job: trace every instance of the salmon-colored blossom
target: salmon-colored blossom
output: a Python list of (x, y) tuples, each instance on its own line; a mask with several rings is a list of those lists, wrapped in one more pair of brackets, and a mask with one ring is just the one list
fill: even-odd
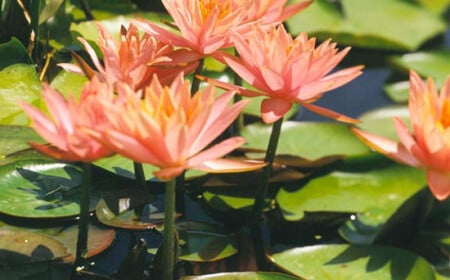
[(96, 72), (85, 68), (89, 67), (86, 62), (78, 60), (81, 66), (65, 63), (59, 65), (68, 71), (83, 74), (96, 74), (101, 80), (113, 85), (118, 81), (126, 83), (134, 89), (139, 89), (148, 85), (154, 74), (158, 75), (161, 82), (168, 85), (179, 73), (192, 71), (197, 65), (196, 61), (189, 60), (189, 51), (185, 49), (181, 49), (175, 50), (173, 46), (158, 40), (148, 34), (144, 34), (141, 38), (138, 28), (131, 23), (128, 29), (122, 26), (120, 34), (120, 40), (118, 43), (106, 28), (100, 24), (97, 24), (99, 35), (99, 45), (103, 58), (103, 65), (95, 51), (84, 38), (79, 38), (80, 42), (82, 43), (96, 68)]
[(248, 28), (257, 22), (267, 28), (278, 24), (307, 7), (313, 0), (308, 0), (286, 6), (287, 0), (198, 0), (194, 1), (190, 0), (161, 0), (174, 22), (175, 27), (180, 31), (180, 35), (174, 33), (152, 22), (142, 19), (135, 22), (145, 31), (151, 34), (160, 40), (177, 46), (191, 49), (198, 53), (198, 59), (206, 55), (212, 55), (218, 50), (224, 48), (232, 47), (234, 43), (229, 36), (232, 30), (240, 30), (240, 32), (247, 32)]
[(257, 26), (245, 36), (235, 33), (232, 37), (240, 57), (235, 57), (224, 52), (220, 53), (220, 59), (257, 90), (250, 90), (221, 82), (209, 80), (219, 86), (229, 89), (233, 89), (246, 96), (263, 96), (268, 97), (262, 101), (261, 108), (262, 120), (267, 123), (272, 123), (283, 117), (290, 109), (294, 103), (298, 103), (310, 110), (334, 119), (349, 122), (357, 122), (355, 120), (324, 108), (310, 104), (317, 100), (326, 92), (341, 86), (354, 79), (361, 74), (362, 66), (356, 66), (340, 70), (329, 74), (345, 56), (350, 51), (349, 47), (339, 52), (335, 44), (328, 40), (315, 47), (315, 38), (308, 39), (306, 33), (299, 34), (295, 39), (281, 26), (273, 27), (267, 32), (262, 28)]
[(105, 117), (103, 109), (99, 105), (99, 100), (104, 99), (111, 99), (113, 96), (113, 90), (107, 85), (100, 82), (95, 78), (85, 85), (77, 102), (72, 96), (67, 100), (58, 92), (45, 83), (43, 86), (43, 96), (49, 115), (45, 114), (34, 106), (22, 102), (20, 105), (32, 120), (32, 128), (50, 145), (31, 143), (32, 147), (42, 153), (59, 160), (91, 162), (100, 158), (112, 155), (112, 151), (101, 144), (85, 133), (81, 127), (100, 127), (105, 126)]
[(255, 165), (240, 163), (225, 159), (218, 159), (243, 144), (245, 140), (241, 137), (230, 138), (204, 150), (214, 140), (233, 122), (247, 102), (240, 102), (228, 107), (233, 95), (230, 91), (216, 98), (214, 87), (210, 86), (192, 96), (190, 90), (190, 82), (180, 74), (170, 86), (163, 86), (156, 76), (151, 83), (140, 95), (124, 84), (118, 87), (118, 95), (124, 102), (104, 102), (103, 106), (109, 122), (113, 125), (107, 129), (90, 129), (89, 133), (97, 139), (118, 153), (137, 162), (146, 163), (159, 167), (159, 171), (155, 172), (155, 176), (162, 180), (169, 180), (180, 174), (186, 169), (194, 168), (212, 172), (229, 171), (242, 171), (250, 168), (254, 169)]
[(352, 131), (369, 146), (395, 160), (402, 163), (419, 168), (425, 168), (429, 187), (436, 198), (440, 200), (446, 199), (450, 194), (450, 75), (446, 80), (439, 95), (434, 82), (431, 78), (427, 78), (426, 84), (414, 71), (410, 70), (410, 77), (409, 110), (411, 124), (413, 132), (411, 135), (406, 125), (400, 118), (396, 117), (394, 119), (395, 126), (400, 142), (396, 142), (376, 135), (353, 128)]

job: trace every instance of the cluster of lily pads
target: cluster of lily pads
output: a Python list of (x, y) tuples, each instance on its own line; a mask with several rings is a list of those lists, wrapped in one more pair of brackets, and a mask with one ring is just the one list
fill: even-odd
[[(374, 279), (450, 279), (449, 260), (450, 247), (449, 208), (448, 201), (436, 202), (429, 191), (424, 171), (396, 163), (373, 151), (350, 132), (346, 123), (303, 121), (297, 105), (285, 117), (274, 163), (264, 210), (263, 233), (257, 241), (249, 230), (247, 222), (252, 210), (257, 183), (261, 175), (258, 171), (235, 174), (207, 174), (193, 170), (186, 173), (184, 188), (178, 192), (177, 201), (179, 249), (177, 269), (184, 279)], [(0, 67), (0, 222), (0, 275), (9, 279), (64, 279), (69, 278), (76, 253), (77, 220), (83, 169), (77, 164), (60, 162), (41, 155), (29, 147), (28, 142), (44, 142), (29, 126), (29, 121), (18, 104), (19, 100), (42, 107), (41, 80), (50, 80), (50, 86), (65, 94), (78, 94), (88, 78), (61, 70), (55, 63), (70, 61), (72, 52), (86, 56), (76, 38), (81, 36), (94, 46), (98, 38), (96, 23), (100, 22), (113, 34), (137, 15), (155, 22), (170, 19), (163, 11), (147, 10), (155, 7), (143, 1), (88, 1), (93, 18), (87, 21), (86, 1), (48, 0), (39, 8), (39, 16), (29, 21), (24, 10), (33, 12), (33, 1), (24, 8), (15, 1), (2, 0), (1, 4)], [(449, 2), (445, 0), (428, 1), (372, 0), (315, 0), (308, 9), (288, 20), (285, 27), (293, 34), (304, 32), (321, 40), (331, 38), (339, 44), (353, 46), (352, 52), (346, 61), (350, 64), (365, 64), (367, 75), (380, 69), (389, 73), (389, 81), (379, 86), (379, 94), (385, 94), (392, 104), (358, 115), (360, 129), (396, 140), (392, 116), (408, 119), (408, 70), (413, 69), (423, 77), (432, 77), (440, 87), (450, 72), (450, 57), (448, 33)], [(160, 265), (159, 249), (164, 216), (161, 199), (165, 185), (152, 177), (155, 168), (145, 164), (146, 188), (136, 188), (133, 162), (118, 155), (94, 162), (90, 202), (91, 215), (88, 244), (89, 267), (79, 276), (88, 279), (151, 279), (153, 271)], [(248, 142), (238, 153), (248, 158), (263, 159), (272, 129), (260, 121), (260, 99), (254, 97), (244, 111), (244, 123), (240, 133)], [(204, 76), (231, 81), (234, 74), (219, 63), (206, 58)], [(30, 34), (36, 24), (40, 27), (38, 37), (40, 52), (30, 53), (26, 48), (33, 43)], [(253, 241), (262, 244), (262, 255), (251, 245)], [(366, 85), (361, 85), (356, 94), (364, 94)], [(30, 28), (18, 28), (21, 22)]]

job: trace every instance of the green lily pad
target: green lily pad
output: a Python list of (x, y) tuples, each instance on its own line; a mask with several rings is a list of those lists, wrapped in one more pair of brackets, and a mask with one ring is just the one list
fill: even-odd
[[(12, 216), (26, 218), (63, 218), (75, 216), (79, 214), (79, 197), (78, 190), (82, 180), (82, 173), (79, 167), (70, 164), (39, 160), (35, 161), (20, 161), (5, 165), (0, 166), (0, 212)], [(90, 203), (90, 209), (94, 210), (98, 200), (97, 196), (92, 196)]]
[(35, 232), (1, 228), (0, 231), (0, 262), (2, 265), (16, 265), (37, 262), (47, 262), (65, 258), (70, 254), (63, 243), (48, 236)]
[(237, 253), (236, 245), (230, 236), (211, 232), (197, 231), (179, 231), (181, 250), (179, 257), (181, 260), (193, 262), (211, 262), (227, 258)]
[(397, 82), (385, 85), (384, 88), (386, 95), (389, 98), (395, 103), (408, 103), (409, 97), (409, 81), (399, 81), (401, 82)]
[[(143, 204), (138, 202), (138, 206), (142, 205), (142, 207), (133, 207), (133, 203), (128, 194), (122, 198), (117, 200), (115, 205), (114, 203), (115, 209), (112, 209), (105, 200), (101, 199), (97, 205), (96, 210), (96, 215), (99, 221), (103, 224), (116, 228), (135, 230), (148, 230), (154, 228), (163, 223), (165, 214), (161, 208), (149, 203)], [(143, 201), (145, 197), (147, 197), (146, 201), (150, 200), (148, 193), (141, 193), (142, 197), (138, 199)], [(132, 191), (136, 194), (140, 193), (137, 190)]]
[(0, 44), (0, 56), (2, 59), (0, 62), (0, 70), (8, 66), (15, 64), (32, 64), (32, 61), (28, 54), (26, 49), (23, 45), (18, 39), (13, 37), (7, 42)]
[(433, 78), (438, 86), (442, 85), (445, 80), (450, 74), (450, 50), (436, 50), (434, 51), (409, 53), (402, 55), (397, 56), (393, 56), (389, 58), (389, 62), (395, 67), (407, 73), (411, 69), (415, 71), (420, 75), (425, 78), (429, 77)]
[[(303, 122), (285, 121), (282, 126), (280, 138), (277, 149), (277, 155), (287, 155), (300, 157), (312, 161), (331, 156), (339, 156), (348, 157), (365, 155), (369, 153), (369, 148), (362, 143), (349, 131), (347, 126), (339, 123), (319, 122)], [(253, 124), (245, 127), (242, 132), (242, 136), (247, 140), (247, 148), (259, 149), (265, 151), (271, 131), (271, 126), (260, 124)]]
[(412, 51), (418, 48), (428, 40), (445, 31), (446, 23), (427, 9), (399, 0), (345, 0), (337, 1), (315, 0), (308, 8), (286, 21), (290, 31), (295, 34), (306, 32), (322, 41), (330, 38), (343, 45), (348, 45), (369, 48)]
[(441, 14), (445, 12), (445, 10), (449, 8), (450, 4), (450, 1), (448, 0), (416, 0), (412, 2), (417, 2), (426, 8), (433, 12), (437, 14)]
[(371, 246), (353, 245), (318, 245), (290, 249), (279, 253), (274, 254), (270, 257), (274, 263), (281, 268), (303, 279), (322, 279), (345, 280), (374, 279), (393, 280), (435, 280), (435, 274), (429, 263), (423, 258), (413, 253), (400, 248), (370, 245)]
[(28, 142), (43, 143), (42, 138), (32, 129), (28, 127), (22, 126), (10, 126), (0, 125), (0, 158), (4, 158), (15, 153), (25, 150), (30, 149)]
[(391, 105), (379, 108), (366, 112), (359, 117), (362, 123), (357, 126), (361, 129), (386, 138), (398, 141), (398, 137), (395, 128), (393, 117), (398, 117), (402, 119), (405, 123), (405, 124), (409, 125), (409, 110), (407, 106), (397, 105)]
[(0, 112), (0, 124), (17, 125), (25, 125), (29, 122), (25, 114), (18, 104), (19, 101), (23, 101), (27, 103), (32, 103), (39, 106), (41, 89), (41, 84), (38, 78), (35, 67), (34, 65), (20, 64), (14, 64), (3, 69), (0, 73), (0, 104), (2, 104), (2, 109)]
[(194, 276), (185, 276), (180, 279), (183, 280), (227, 280), (231, 279), (240, 280), (293, 280), (298, 278), (289, 275), (280, 273), (272, 272), (229, 272), (227, 273), (222, 273), (210, 274)]
[[(362, 172), (348, 172), (336, 171), (324, 176), (318, 177), (311, 180), (306, 185), (299, 189), (292, 190), (285, 188), (280, 189), (276, 197), (277, 202), (284, 218), (289, 221), (298, 221), (302, 219), (306, 213), (314, 212), (318, 213), (325, 212), (358, 213), (363, 214), (367, 212), (376, 214), (371, 218), (376, 220), (379, 225), (386, 222), (389, 218), (403, 203), (426, 185), (426, 180), (423, 172), (417, 169), (395, 164), (386, 167)], [(372, 222), (370, 215), (363, 216), (368, 221), (360, 221), (364, 223)]]
[(85, 76), (68, 72), (66, 71), (61, 71), (52, 81), (50, 86), (61, 93), (65, 96), (73, 96), (78, 99), (84, 85), (88, 80)]

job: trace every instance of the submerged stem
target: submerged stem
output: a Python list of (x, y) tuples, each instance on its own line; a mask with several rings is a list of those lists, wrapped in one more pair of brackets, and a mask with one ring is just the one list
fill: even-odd
[(88, 233), (89, 211), (89, 192), (90, 192), (92, 165), (89, 163), (83, 163), (82, 167), (83, 169), (83, 173), (81, 190), (80, 211), (80, 216), (78, 234), (76, 253), (75, 264), (76, 268), (82, 267), (86, 265), (87, 252)]
[(164, 224), (163, 243), (162, 248), (163, 252), (162, 261), (162, 280), (171, 280), (173, 279), (175, 263), (175, 238), (176, 234), (175, 221), (175, 203), (176, 181), (175, 179), (166, 182), (165, 195), (165, 202), (164, 211), (165, 215), (164, 220)]

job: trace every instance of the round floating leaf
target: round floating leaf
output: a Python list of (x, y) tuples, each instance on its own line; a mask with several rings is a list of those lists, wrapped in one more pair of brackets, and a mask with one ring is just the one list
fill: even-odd
[(382, 136), (395, 141), (398, 141), (398, 137), (395, 128), (393, 117), (398, 117), (402, 119), (405, 123), (405, 124), (409, 125), (409, 110), (407, 106), (387, 106), (375, 109), (362, 114), (359, 118), (362, 122), (357, 126), (362, 130), (370, 132), (377, 135)]
[(232, 256), (238, 251), (231, 237), (227, 235), (224, 235), (211, 232), (191, 231), (179, 231), (179, 233), (181, 248), (179, 259), (186, 261), (199, 262), (212, 262)]
[(180, 279), (182, 280), (227, 280), (231, 279), (238, 280), (293, 280), (298, 278), (286, 274), (271, 272), (232, 272), (228, 273), (220, 273), (203, 275), (193, 276), (185, 276)]
[[(79, 214), (79, 189), (82, 179), (82, 173), (79, 167), (70, 164), (38, 160), (34, 161), (22, 161), (0, 166), (0, 212), (12, 216), (27, 218), (55, 218), (70, 217)], [(94, 195), (91, 199), (91, 209), (94, 210), (98, 200)]]
[[(97, 255), (109, 248), (112, 243), (115, 239), (115, 231), (111, 229), (107, 229), (93, 224), (89, 224), (88, 232), (87, 255), (89, 258)], [(66, 257), (65, 261), (69, 262), (73, 262), (75, 259), (77, 242), (78, 230), (78, 225), (74, 225), (66, 228), (54, 236), (55, 239), (60, 241), (66, 246), (70, 256)]]
[(435, 274), (431, 266), (424, 258), (405, 250), (392, 247), (369, 245), (371, 246), (353, 245), (317, 245), (290, 249), (279, 253), (273, 254), (271, 258), (273, 262), (284, 270), (297, 276), (303, 279), (322, 279), (345, 280), (373, 279), (392, 280), (435, 280)]
[(431, 12), (419, 6), (398, 0), (343, 0), (339, 1), (315, 0), (307, 9), (286, 21), (290, 31), (296, 34), (304, 32), (321, 40), (333, 39), (343, 45), (347, 45), (371, 48), (402, 50), (414, 50), (418, 48), (428, 40), (445, 31), (446, 27), (445, 22)]
[(386, 85), (383, 90), (387, 93), (386, 94), (393, 102), (398, 103), (408, 103), (409, 97), (409, 81), (400, 81), (402, 82), (398, 82)]
[(5, 266), (14, 265), (37, 262), (46, 262), (64, 258), (69, 255), (67, 248), (61, 242), (43, 234), (38, 233), (36, 232), (24, 231), (2, 228), (0, 230), (0, 265)]
[[(300, 157), (311, 161), (323, 158), (337, 155), (346, 157), (359, 156), (368, 154), (370, 150), (355, 136), (350, 132), (347, 126), (339, 123), (315, 122), (303, 122), (285, 121), (282, 126), (280, 139), (278, 144), (277, 151), (277, 155), (288, 155)], [(260, 124), (253, 124), (245, 127), (242, 132), (242, 136), (248, 141), (245, 147), (259, 149), (265, 151), (271, 131), (271, 126)]]
[(0, 57), (2, 57), (0, 64), (0, 69), (15, 64), (32, 64), (32, 61), (28, 54), (26, 49), (23, 45), (17, 38), (13, 37), (7, 42), (0, 44)]
[(448, 76), (450, 72), (450, 50), (441, 50), (437, 51), (421, 52), (409, 53), (399, 56), (392, 56), (389, 60), (394, 66), (406, 72), (412, 69), (423, 77), (429, 77), (433, 78), (436, 82), (438, 86), (442, 85)]
[(18, 104), (19, 101), (23, 101), (27, 103), (32, 103), (39, 106), (41, 88), (41, 84), (38, 78), (35, 67), (34, 65), (18, 64), (14, 64), (3, 69), (0, 73), (0, 104), (2, 104), (2, 109), (0, 112), (0, 124), (17, 125), (23, 125), (28, 123), (28, 119), (22, 109)]
[[(132, 207), (130, 197), (124, 197), (117, 200), (118, 201), (113, 200), (108, 203), (105, 200), (101, 199), (97, 205), (96, 212), (97, 217), (100, 222), (111, 227), (138, 230), (148, 230), (156, 227), (164, 222), (164, 213), (161, 209), (161, 207), (155, 207), (159, 203), (155, 202), (155, 204), (148, 203), (140, 207)], [(142, 197), (147, 197), (149, 196), (143, 193)], [(115, 206), (113, 209), (109, 205)]]
[[(426, 185), (426, 179), (423, 172), (417, 169), (395, 164), (386, 167), (362, 172), (346, 172), (336, 171), (324, 176), (318, 177), (311, 180), (306, 185), (299, 189), (292, 190), (285, 188), (280, 189), (276, 197), (278, 203), (283, 216), (287, 221), (298, 221), (302, 219), (306, 212), (327, 212), (364, 213), (369, 210), (372, 213), (377, 213), (373, 217), (378, 224), (382, 224), (409, 198)], [(372, 220), (369, 217), (365, 216), (367, 222)]]
[(68, 72), (66, 71), (62, 71), (51, 81), (51, 87), (60, 92), (65, 96), (73, 96), (77, 99), (84, 85), (88, 79), (85, 76)]
[(217, 211), (225, 213), (233, 212), (238, 211), (250, 211), (254, 203), (254, 196), (255, 188), (229, 187), (213, 187), (215, 188), (210, 188), (202, 194), (203, 198), (209, 207)]
[(20, 151), (26, 150), (30, 148), (29, 142), (43, 143), (42, 138), (32, 129), (28, 127), (20, 126), (10, 126), (0, 125), (0, 157), (5, 157)]

